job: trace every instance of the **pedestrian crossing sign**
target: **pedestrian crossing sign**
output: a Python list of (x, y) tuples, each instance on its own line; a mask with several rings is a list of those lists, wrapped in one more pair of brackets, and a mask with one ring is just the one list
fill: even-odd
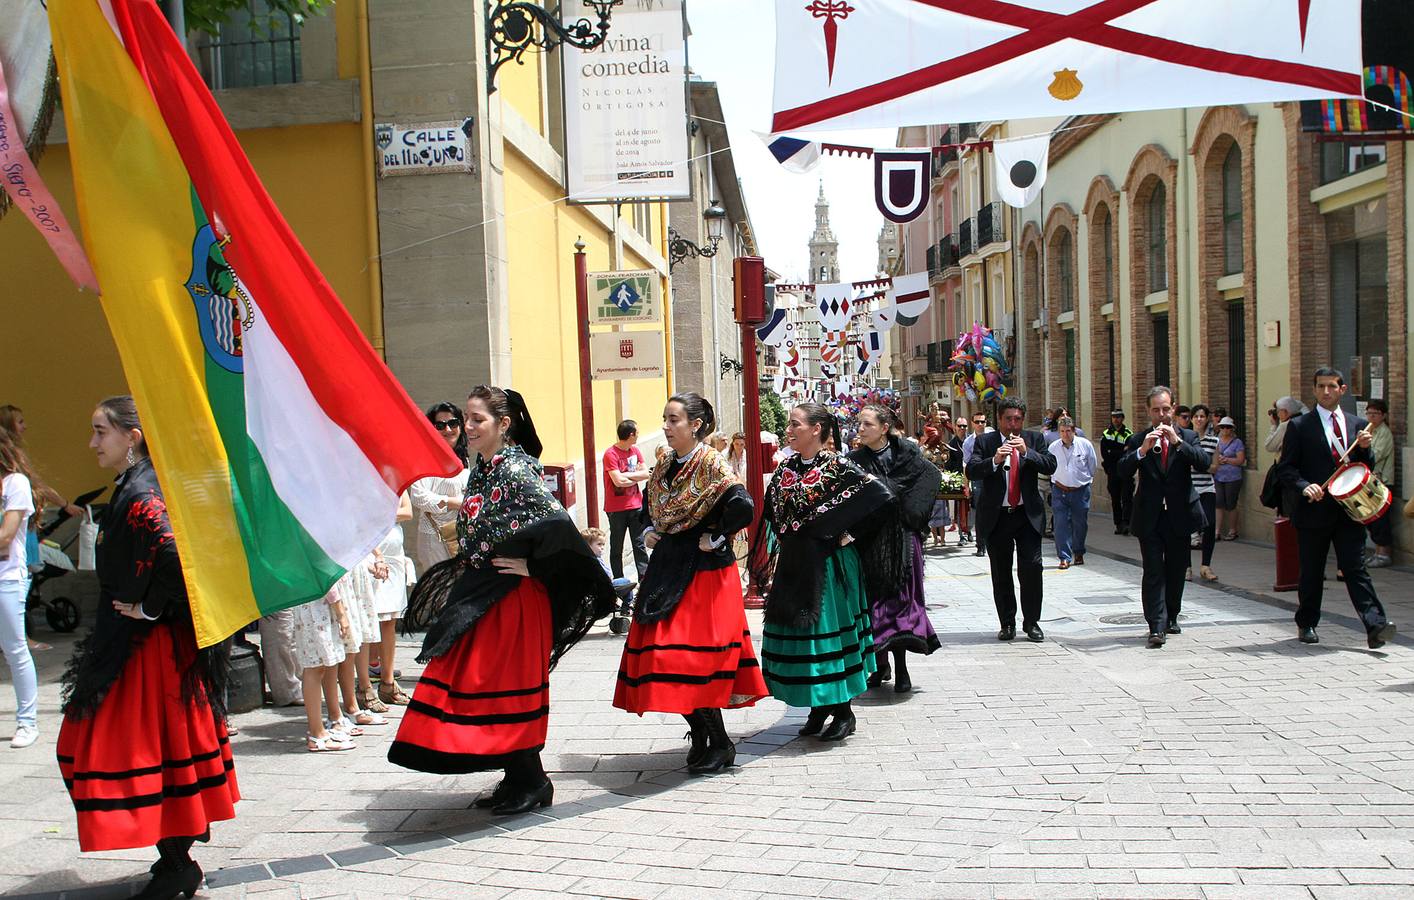
[(662, 319), (661, 304), (661, 278), (655, 270), (594, 272), (588, 274), (590, 324), (659, 323)]

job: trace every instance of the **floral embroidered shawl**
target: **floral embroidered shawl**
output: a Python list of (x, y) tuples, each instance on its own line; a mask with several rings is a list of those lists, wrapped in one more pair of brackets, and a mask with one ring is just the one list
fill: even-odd
[(672, 534), (693, 528), (712, 512), (719, 500), (737, 481), (728, 460), (716, 450), (707, 446), (700, 446), (669, 480), (668, 473), (676, 459), (671, 452), (656, 464), (646, 486), (648, 508), (655, 530), (663, 534)]

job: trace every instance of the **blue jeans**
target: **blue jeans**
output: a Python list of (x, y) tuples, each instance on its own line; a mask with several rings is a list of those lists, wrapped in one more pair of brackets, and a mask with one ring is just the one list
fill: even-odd
[(0, 645), (11, 672), (16, 694), (17, 709), (16, 718), (20, 726), (37, 727), (37, 680), (33, 660), (27, 644), (24, 617), (30, 579), (26, 577), (19, 580), (0, 581)]
[(1074, 557), (1085, 555), (1085, 541), (1088, 529), (1088, 511), (1090, 506), (1091, 488), (1090, 484), (1073, 491), (1064, 490), (1058, 485), (1052, 484), (1051, 500), (1054, 514), (1054, 538), (1058, 556), (1063, 561), (1073, 561)]

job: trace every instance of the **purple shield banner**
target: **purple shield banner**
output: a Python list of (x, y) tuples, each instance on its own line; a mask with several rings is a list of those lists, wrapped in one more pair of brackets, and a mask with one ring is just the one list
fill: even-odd
[(885, 218), (896, 223), (907, 223), (917, 218), (926, 207), (928, 201), (931, 153), (927, 150), (875, 150), (873, 156), (875, 164), (875, 196), (878, 209)]

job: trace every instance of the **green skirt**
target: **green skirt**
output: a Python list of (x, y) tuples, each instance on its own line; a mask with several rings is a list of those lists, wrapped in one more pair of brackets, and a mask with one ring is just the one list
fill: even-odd
[(819, 621), (808, 630), (768, 624), (763, 626), (761, 662), (765, 682), (772, 696), (794, 707), (819, 707), (846, 702), (866, 690), (866, 680), (876, 669), (868, 603), (858, 553), (853, 546), (844, 546), (829, 556), (825, 563)]

